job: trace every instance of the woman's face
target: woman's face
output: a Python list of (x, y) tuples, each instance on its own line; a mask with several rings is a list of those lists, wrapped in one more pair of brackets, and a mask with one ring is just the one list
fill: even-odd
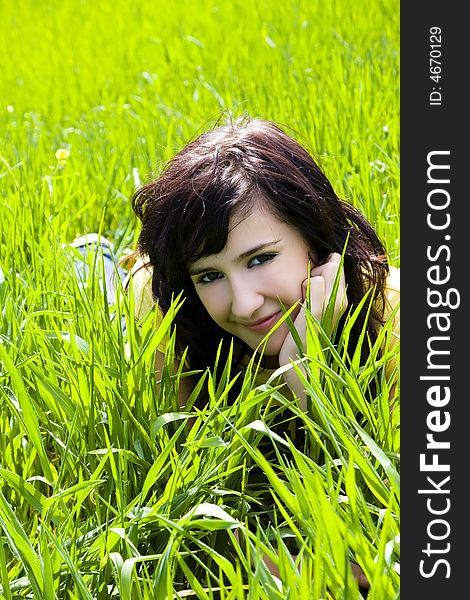
[[(250, 348), (255, 349), (270, 330), (282, 316), (282, 306), (289, 308), (303, 299), (303, 283), (308, 276), (308, 267), (312, 251), (295, 228), (281, 221), (263, 204), (255, 200), (253, 210), (244, 218), (236, 215), (231, 219), (227, 244), (220, 253), (206, 256), (188, 264), (188, 269), (196, 290), (201, 301), (211, 317), (221, 328), (245, 342)], [(285, 321), (269, 338), (265, 351), (268, 356), (278, 355), (289, 329)], [(298, 306), (290, 316), (294, 320), (299, 310)]]

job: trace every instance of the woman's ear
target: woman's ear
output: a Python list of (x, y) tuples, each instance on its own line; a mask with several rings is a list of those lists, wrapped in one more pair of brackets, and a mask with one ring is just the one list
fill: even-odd
[(318, 263), (318, 254), (316, 251), (312, 250), (308, 252), (309, 262), (309, 266), (310, 270), (315, 267)]

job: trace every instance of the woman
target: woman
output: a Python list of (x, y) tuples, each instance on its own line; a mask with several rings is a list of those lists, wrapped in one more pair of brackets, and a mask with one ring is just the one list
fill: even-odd
[[(134, 288), (140, 315), (156, 300), (163, 315), (180, 291), (185, 299), (174, 320), (177, 350), (180, 356), (187, 347), (187, 366), (192, 370), (213, 367), (222, 340), (222, 352), (228, 355), (231, 340), (235, 343), (237, 363), (241, 369), (251, 354), (263, 347), (266, 367), (273, 369), (298, 359), (299, 349), (286, 319), (282, 323), (283, 309), (292, 309), (289, 315), (304, 347), (306, 342), (305, 304), (308, 289), (311, 313), (319, 320), (335, 288), (333, 319), (342, 328), (348, 309), (353, 312), (367, 292), (371, 291), (371, 307), (365, 303), (353, 327), (349, 342), (352, 349), (356, 346), (365, 320), (369, 339), (374, 342), (382, 325), (399, 299), (397, 270), (389, 268), (384, 248), (370, 224), (355, 208), (337, 197), (329, 181), (307, 151), (273, 122), (245, 117), (205, 132), (181, 150), (169, 163), (157, 179), (138, 190), (133, 199), (133, 208), (142, 222), (138, 248), (142, 258), (134, 270)], [(284, 380), (305, 410), (306, 396), (302, 384), (294, 369), (286, 369)], [(157, 379), (163, 368), (165, 348), (163, 343), (156, 355)], [(191, 381), (185, 378), (185, 386), (180, 392), (182, 406), (191, 392)], [(362, 344), (363, 360), (367, 358), (367, 344)]]
[[(302, 358), (299, 347), (306, 347), (306, 305), (319, 322), (333, 294), (330, 311), (332, 331), (340, 332), (350, 311), (355, 311), (369, 291), (371, 300), (363, 304), (349, 337), (349, 348), (354, 351), (365, 325), (370, 342), (376, 341), (381, 327), (399, 301), (398, 270), (389, 267), (384, 247), (370, 224), (354, 207), (338, 198), (328, 180), (309, 153), (277, 125), (265, 120), (243, 117), (205, 132), (186, 146), (169, 162), (157, 179), (137, 190), (132, 205), (142, 224), (138, 245), (141, 258), (133, 269), (134, 291), (138, 316), (142, 316), (156, 300), (161, 319), (181, 291), (184, 300), (174, 319), (177, 355), (181, 357), (187, 349), (185, 368), (203, 371), (226, 358), (233, 342), (237, 369), (242, 370), (253, 353), (261, 351), (264, 368), (255, 383), (263, 383), (274, 369)], [(303, 410), (307, 410), (307, 396), (297, 369), (290, 368), (283, 372), (284, 382)], [(183, 407), (193, 388), (193, 380), (186, 378), (180, 382), (180, 402)], [(163, 370), (166, 345), (163, 341), (156, 354), (157, 381)], [(353, 564), (352, 569), (361, 587), (368, 588), (368, 583), (361, 569)], [(363, 362), (367, 359), (368, 344), (362, 344)], [(399, 322), (395, 317), (394, 332), (398, 338)], [(287, 310), (293, 328), (284, 317)], [(274, 574), (276, 567), (266, 560)]]

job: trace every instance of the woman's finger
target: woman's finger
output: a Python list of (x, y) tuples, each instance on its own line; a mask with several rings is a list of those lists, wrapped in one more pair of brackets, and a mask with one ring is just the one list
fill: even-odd
[[(320, 321), (325, 305), (326, 295), (326, 282), (324, 276), (320, 275), (316, 275), (305, 281), (304, 284), (306, 291), (309, 287), (310, 309), (311, 313)], [(305, 319), (305, 310), (304, 313), (304, 321)]]
[[(337, 253), (333, 253), (328, 256), (326, 261), (312, 269), (310, 280), (310, 300), (312, 312), (316, 318), (320, 319), (329, 301), (334, 288), (341, 262), (341, 255)], [(341, 268), (338, 285), (335, 298), (334, 313), (334, 323), (343, 314), (347, 307), (346, 286), (345, 281), (344, 270)]]

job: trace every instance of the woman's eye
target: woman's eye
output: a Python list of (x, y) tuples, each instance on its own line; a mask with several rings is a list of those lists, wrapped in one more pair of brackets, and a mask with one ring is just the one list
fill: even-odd
[(270, 261), (277, 255), (275, 254), (262, 254), (255, 257), (251, 260), (249, 264), (249, 268), (251, 267), (260, 265)]
[(221, 278), (223, 274), (216, 272), (211, 272), (203, 274), (198, 280), (198, 283), (206, 284), (214, 281)]

